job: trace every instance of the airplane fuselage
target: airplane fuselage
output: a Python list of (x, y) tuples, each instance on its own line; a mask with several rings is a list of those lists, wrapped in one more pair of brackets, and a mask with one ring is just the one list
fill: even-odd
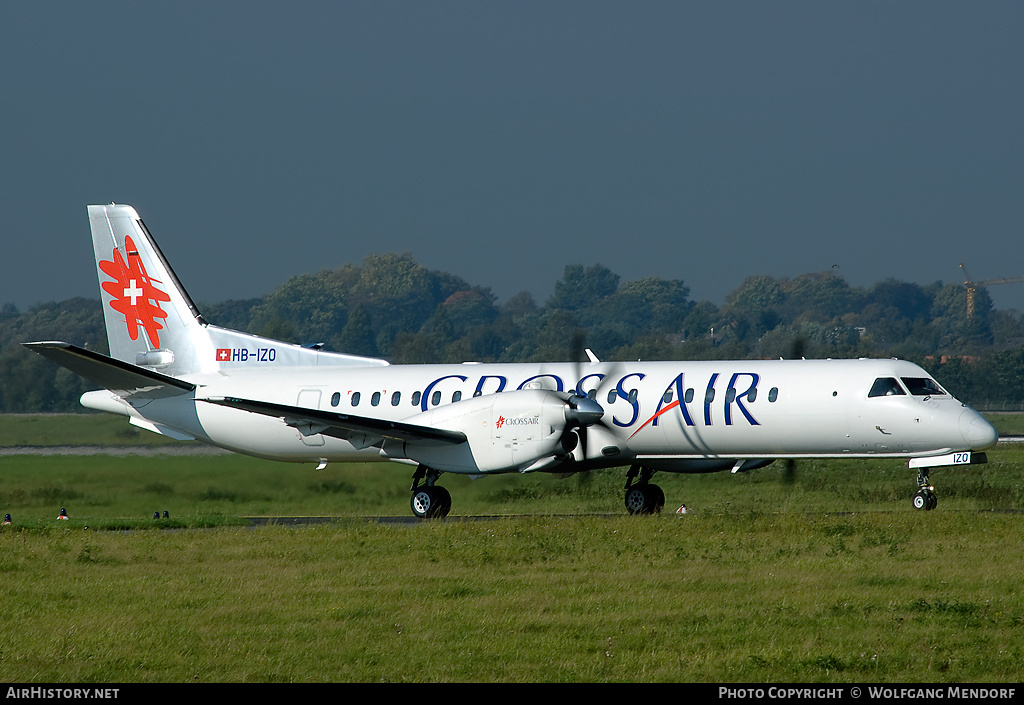
[[(487, 396), (538, 389), (587, 392), (606, 410), (600, 448), (591, 447), (586, 458), (576, 458), (591, 467), (624, 465), (636, 461), (664, 470), (689, 471), (706, 467), (695, 460), (814, 456), (891, 457), (940, 455), (987, 445), (992, 429), (982, 417), (946, 393), (868, 396), (876, 379), (929, 379), (925, 370), (901, 360), (790, 360), (707, 362), (679, 362), (411, 365), (358, 368), (294, 367), (275, 369), (269, 351), (260, 367), (253, 367), (247, 358), (238, 360), (238, 369), (187, 378), (198, 385), (195, 396), (153, 400), (136, 413), (204, 441), (236, 451), (283, 461), (362, 461), (385, 458), (407, 460), (396, 446), (377, 448), (287, 425), (278, 419), (195, 401), (202, 398), (241, 397), (310, 409), (416, 423), (425, 415), (442, 413), (452, 420)], [(512, 444), (549, 431), (535, 411), (509, 415), (490, 408), (472, 423), (489, 426), (494, 444)], [(497, 468), (468, 465), (447, 468), (449, 472), (483, 473), (522, 470), (513, 462)]]

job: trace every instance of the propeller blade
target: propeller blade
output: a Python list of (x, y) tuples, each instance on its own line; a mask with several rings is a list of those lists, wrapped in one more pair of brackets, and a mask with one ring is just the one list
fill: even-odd
[(797, 336), (792, 343), (790, 359), (800, 359), (804, 357), (807, 345), (807, 339), (802, 336)]
[(786, 460), (785, 469), (783, 475), (783, 484), (787, 485), (791, 485), (795, 483), (796, 475), (796, 460), (791, 458)]
[[(605, 410), (597, 400), (610, 384), (616, 384), (616, 374), (622, 363), (614, 363), (600, 375), (598, 383), (590, 390), (585, 389), (580, 383), (584, 376), (584, 365), (593, 365), (598, 363), (596, 356), (586, 348), (586, 336), (584, 330), (577, 330), (573, 333), (570, 345), (570, 358), (573, 364), (573, 374), (572, 387), (569, 391), (566, 399), (567, 405), (565, 410), (567, 426), (567, 432), (572, 432), (577, 436), (580, 453), (583, 459), (588, 458), (588, 427), (598, 425), (613, 431), (604, 420)], [(593, 391), (593, 396), (589, 395), (587, 391)], [(593, 383), (592, 376), (589, 383)]]
[[(573, 376), (572, 385), (577, 385), (581, 375), (581, 365), (585, 347), (585, 334), (583, 330), (576, 330), (572, 336), (570, 352), (570, 359), (574, 365), (573, 370)], [(575, 392), (582, 394), (582, 390), (574, 390)]]

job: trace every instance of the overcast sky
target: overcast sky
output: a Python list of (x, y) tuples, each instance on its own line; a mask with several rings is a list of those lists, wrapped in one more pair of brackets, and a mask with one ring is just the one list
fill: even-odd
[[(425, 266), (450, 272), (506, 298), (525, 289), (543, 304), (567, 264), (604, 264), (626, 280), (650, 276), (684, 280), (693, 297), (718, 304), (749, 275), (794, 276), (835, 266), (851, 285), (866, 287), (889, 277), (922, 283), (959, 281), (961, 261), (975, 280), (1024, 275), (1024, 2), (483, 2), (264, 2), (7, 2), (0, 4), (0, 197), (3, 207), (0, 300), (24, 309), (38, 302), (99, 296), (85, 206), (114, 201), (136, 206), (195, 300), (208, 303), (264, 295), (294, 275), (361, 261), (369, 253), (409, 252)], [(996, 307), (1024, 310), (1024, 283), (991, 287)]]

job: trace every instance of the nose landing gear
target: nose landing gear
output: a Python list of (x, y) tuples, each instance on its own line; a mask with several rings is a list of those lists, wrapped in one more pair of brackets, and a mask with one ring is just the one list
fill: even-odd
[(937, 497), (934, 491), (934, 487), (930, 484), (928, 470), (927, 468), (920, 468), (918, 475), (918, 484), (920, 489), (913, 497), (913, 504), (916, 509), (928, 511), (933, 510), (937, 505)]

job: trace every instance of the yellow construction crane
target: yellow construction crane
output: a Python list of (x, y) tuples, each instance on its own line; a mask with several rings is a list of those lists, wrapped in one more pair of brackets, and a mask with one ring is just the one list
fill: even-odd
[(972, 318), (974, 314), (976, 288), (999, 284), (1020, 283), (1024, 282), (1024, 277), (1006, 277), (989, 279), (981, 281), (973, 281), (962, 262), (959, 266), (965, 278), (964, 285), (967, 291), (967, 317)]

